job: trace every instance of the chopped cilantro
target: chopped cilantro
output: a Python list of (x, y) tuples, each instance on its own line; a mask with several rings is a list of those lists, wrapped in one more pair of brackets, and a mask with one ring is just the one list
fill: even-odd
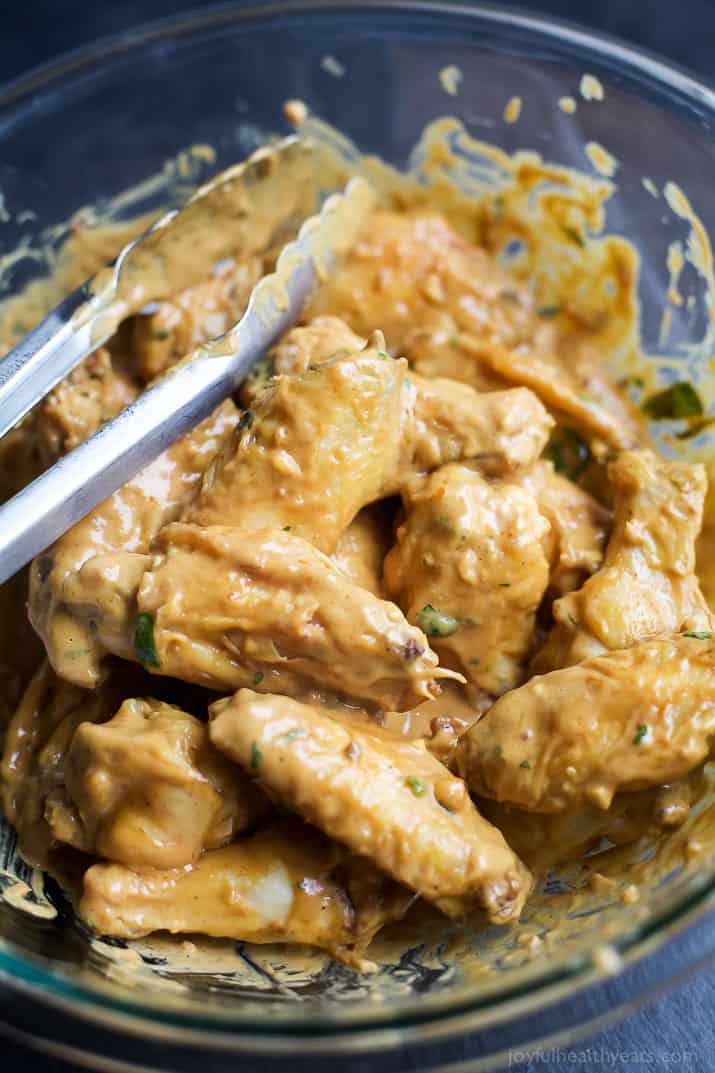
[(703, 403), (694, 387), (687, 381), (679, 381), (649, 397), (643, 404), (643, 409), (646, 414), (655, 420), (674, 419), (702, 416), (704, 412)]
[(264, 673), (261, 671), (256, 671), (253, 676), (253, 685), (259, 685), (263, 681), (264, 677)]
[(392, 356), (387, 352), (383, 350), (378, 350), (377, 352), (379, 357), (384, 360), (392, 360)]
[(287, 532), (291, 530), (292, 528), (293, 527), (289, 525), (285, 525), (282, 530)]
[(561, 311), (559, 306), (545, 306), (538, 309), (538, 315), (540, 318), (549, 319), (558, 316)]
[(682, 636), (695, 639), (701, 640), (712, 639), (713, 634), (709, 631), (690, 631), (682, 634)]
[(636, 745), (640, 744), (647, 735), (649, 729), (648, 725), (644, 723), (640, 723), (637, 727), (636, 733), (633, 740), (634, 744)]
[(552, 435), (544, 451), (544, 456), (552, 462), (556, 471), (574, 480), (580, 476), (589, 465), (591, 458), (591, 453), (589, 445), (576, 431), (570, 428), (557, 428)]
[(156, 650), (154, 636), (154, 623), (152, 615), (147, 613), (140, 613), (137, 617), (136, 621), (134, 639), (134, 651), (139, 661), (146, 666), (158, 667), (160, 663)]
[(252, 770), (257, 770), (260, 768), (263, 758), (262, 752), (254, 741), (251, 746), (251, 752), (250, 765)]
[(248, 429), (252, 428), (255, 418), (255, 414), (253, 410), (247, 409), (242, 415), (239, 421), (238, 426), (239, 431), (248, 428)]
[(419, 797), (424, 795), (427, 790), (427, 785), (420, 779), (415, 776), (410, 775), (405, 778), (405, 783), (410, 789), (415, 796)]
[(417, 623), (428, 637), (445, 638), (453, 634), (458, 628), (459, 624), (457, 619), (447, 614), (442, 613), (430, 604), (426, 604), (417, 615)]
[(70, 660), (75, 660), (89, 654), (91, 650), (88, 648), (83, 648), (81, 649), (69, 649), (64, 652), (64, 658)]
[(522, 769), (530, 769), (531, 765), (529, 761), (528, 760), (524, 760), (520, 763), (519, 767)]
[(256, 380), (269, 380), (274, 374), (274, 363), (272, 357), (265, 355), (255, 363), (250, 371), (249, 378)]
[(153, 338), (160, 340), (166, 340), (170, 335), (170, 331), (166, 329), (161, 328), (154, 331), (153, 334)]
[(583, 248), (586, 244), (584, 237), (576, 228), (568, 226), (564, 226), (562, 230), (564, 234), (570, 241)]
[(297, 738), (302, 736), (306, 734), (307, 732), (306, 728), (298, 728), (292, 731), (291, 731), (286, 734), (280, 739), (283, 744), (287, 744), (291, 742)]

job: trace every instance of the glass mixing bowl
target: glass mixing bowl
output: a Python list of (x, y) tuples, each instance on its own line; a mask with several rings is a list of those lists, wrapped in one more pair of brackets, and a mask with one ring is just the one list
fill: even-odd
[[(77, 52), (12, 84), (0, 94), (0, 286), (13, 294), (44, 267), (31, 255), (37, 235), (88, 204), (132, 213), (182, 196), (202, 176), (241, 157), (271, 131), (287, 130), (280, 106), (288, 98), (299, 98), (361, 147), (403, 167), (425, 124), (444, 113), (459, 117), (470, 132), (507, 150), (533, 149), (552, 161), (588, 171), (587, 142), (601, 142), (618, 160), (617, 191), (608, 204), (607, 230), (626, 235), (641, 252), (642, 335), (646, 351), (660, 350), (661, 317), (670, 283), (665, 257), (670, 243), (687, 236), (687, 224), (662, 198), (665, 182), (675, 181), (686, 191), (708, 232), (715, 224), (711, 184), (715, 161), (715, 93), (683, 73), (614, 41), (540, 18), (472, 5), (395, 0), (391, 3), (271, 3), (251, 8), (231, 5), (160, 23)], [(485, 1068), (537, 1041), (568, 1039), (601, 1025), (708, 959), (715, 948), (715, 863), (706, 855), (689, 865), (674, 855), (642, 889), (638, 904), (624, 905), (615, 887), (563, 915), (556, 943), (543, 942), (541, 952), (520, 946), (518, 933), (492, 928), (472, 933), (461, 946), (452, 926), (428, 918), (412, 930), (397, 957), (388, 940), (375, 951), (381, 970), (362, 977), (310, 954), (291, 968), (281, 950), (215, 942), (206, 953), (186, 946), (171, 961), (161, 941), (131, 950), (115, 942), (89, 942), (56, 892), (14, 862), (12, 838), (6, 834), (0, 857), (0, 990), (5, 1031), (66, 1056), (100, 1064), (111, 1055), (121, 1069), (237, 1068), (239, 1051), (250, 1070), (279, 1073), (307, 1054), (315, 1073), (336, 1067), (377, 1070)], [(683, 278), (694, 300), (673, 307), (673, 346), (703, 339), (707, 309), (700, 276)], [(581, 882), (572, 870), (549, 875), (539, 894), (542, 906)], [(605, 99), (585, 100), (579, 89), (584, 72), (597, 78)], [(519, 122), (504, 122), (505, 103), (515, 95), (523, 101)], [(442, 72), (453, 65), (463, 74), (459, 93), (454, 97)], [(216, 161), (183, 150), (197, 143), (213, 146)], [(154, 175), (127, 204), (112, 199)], [(653, 851), (638, 844), (624, 863)], [(575, 112), (557, 102), (566, 96), (579, 101)], [(701, 374), (709, 354), (698, 349)]]

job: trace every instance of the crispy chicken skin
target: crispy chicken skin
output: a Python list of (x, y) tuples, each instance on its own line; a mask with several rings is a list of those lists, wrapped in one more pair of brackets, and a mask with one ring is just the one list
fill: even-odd
[(649, 451), (631, 451), (622, 453), (608, 470), (615, 497), (614, 522), (603, 567), (576, 592), (571, 593), (554, 603), (553, 612), (556, 625), (533, 665), (537, 673), (567, 665), (605, 650), (622, 649), (641, 640), (660, 635), (714, 630), (715, 620), (700, 589), (695, 570), (695, 542), (701, 526), (707, 478), (703, 466), (661, 460)]
[(217, 408), (213, 415), (168, 449), (140, 473), (96, 508), (33, 562), (30, 573), (28, 613), (33, 626), (42, 640), (53, 668), (69, 681), (91, 689), (100, 680), (103, 649), (93, 629), (91, 614), (80, 618), (65, 603), (65, 591), (68, 584), (72, 584), (74, 605), (91, 607), (95, 588), (83, 591), (81, 567), (95, 557), (102, 557), (108, 569), (114, 572), (116, 583), (115, 618), (119, 616), (137, 579), (137, 561), (149, 552), (152, 542), (163, 525), (179, 516), (184, 507), (196, 494), (204, 471), (238, 420), (236, 408), (228, 401)]
[(706, 760), (715, 730), (715, 645), (708, 640), (686, 637), (645, 641), (630, 648), (593, 657), (575, 665), (533, 678), (497, 701), (485, 717), (462, 738), (456, 752), (456, 765), (475, 793), (534, 812), (561, 813), (588, 805), (607, 810), (618, 791), (634, 791), (673, 782), (687, 775)]
[(445, 466), (404, 494), (406, 519), (397, 532), (397, 543), (386, 558), (384, 572), (386, 591), (402, 606), (409, 621), (421, 624), (441, 658), (464, 674), (469, 683), (490, 694), (499, 695), (521, 681), (533, 641), (535, 615), (549, 581), (549, 565), (541, 543), (550, 529), (533, 496), (521, 487), (504, 481), (490, 483), (478, 473), (458, 464)]
[[(91, 559), (65, 587), (65, 599), (78, 620), (95, 623), (93, 635), (104, 650), (128, 659), (138, 659), (135, 641), (137, 615), (150, 616), (153, 650), (144, 660), (147, 670), (223, 691), (260, 683), (262, 689), (295, 692), (315, 686), (334, 690), (384, 708), (404, 708), (439, 691), (435, 680), (456, 675), (441, 668), (422, 631), (409, 624), (396, 606), (351, 583), (341, 570), (308, 542), (283, 530), (247, 531), (230, 527), (174, 524), (165, 527), (156, 542), (156, 556), (136, 556), (134, 586), (128, 601), (117, 601), (116, 566), (111, 556)], [(83, 604), (72, 603), (74, 579), (82, 596)]]
[(74, 732), (64, 762), (64, 785), (48, 797), (44, 812), (55, 837), (83, 851), (137, 868), (177, 868), (196, 861), (204, 849), (216, 849), (250, 826), (269, 809), (263, 794), (211, 746), (205, 723), (176, 707), (150, 699), (127, 699), (109, 721), (99, 724), (83, 721)]
[(282, 696), (258, 694), (246, 689), (210, 707), (210, 736), (214, 744), (249, 771), (253, 769), (265, 786), (308, 820), (359, 855), (369, 857), (383, 871), (431, 901), (449, 915), (459, 919), (478, 906), (484, 906), (493, 922), (502, 923), (517, 918), (530, 886), (530, 876), (506, 844), (500, 832), (479, 815), (462, 783), (428, 752), (423, 741), (407, 741), (367, 730), (364, 724), (345, 724), (327, 710)]
[(135, 938), (160, 929), (174, 933), (195, 932), (257, 943), (300, 942), (327, 950), (337, 958), (364, 971), (377, 967), (364, 956), (373, 937), (386, 924), (403, 916), (414, 896), (375, 870), (369, 861), (351, 857), (346, 850), (298, 820), (283, 820), (251, 836), (204, 854), (195, 865), (182, 869), (137, 871), (115, 864), (97, 863), (84, 876), (84, 891), (79, 908), (81, 916), (101, 935)]

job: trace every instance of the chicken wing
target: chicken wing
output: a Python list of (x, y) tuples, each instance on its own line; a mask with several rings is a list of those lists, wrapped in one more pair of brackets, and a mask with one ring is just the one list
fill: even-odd
[(258, 694), (246, 689), (210, 707), (210, 736), (214, 744), (249, 771), (253, 771), (269, 791), (277, 794), (301, 815), (359, 855), (371, 858), (380, 869), (425, 897), (452, 917), (461, 917), (480, 904), (485, 906), (492, 922), (503, 923), (518, 917), (530, 885), (529, 874), (506, 844), (499, 831), (481, 817), (469, 798), (465, 785), (427, 751), (424, 741), (409, 741), (366, 729), (364, 723), (351, 725), (331, 716), (329, 711), (282, 696)]
[(661, 460), (648, 450), (623, 453), (608, 469), (615, 496), (615, 517), (603, 567), (578, 590), (555, 602), (553, 609), (556, 625), (532, 666), (540, 673), (607, 650), (622, 649), (641, 640), (660, 635), (714, 630), (715, 620), (700, 589), (695, 570), (695, 542), (701, 527), (706, 478), (703, 466)]
[(607, 538), (611, 522), (611, 513), (594, 498), (569, 479), (555, 472), (551, 462), (539, 461), (532, 467), (514, 476), (513, 480), (535, 497), (540, 512), (549, 522), (550, 528), (541, 539), (550, 567), (549, 590), (558, 595), (563, 595), (576, 589), (602, 565)]
[(318, 366), (297, 377), (278, 377), (262, 397), (255, 411), (245, 411), (235, 435), (205, 476), (200, 496), (185, 518), (199, 525), (236, 525), (243, 529), (288, 528), (328, 553), (361, 508), (382, 496), (387, 476), (396, 469), (401, 437), (402, 391), (407, 362), (395, 361), (373, 350)]
[(132, 594), (148, 560), (144, 558), (161, 527), (178, 516), (196, 494), (204, 471), (238, 421), (237, 410), (231, 402), (225, 402), (209, 418), (168, 449), (139, 474), (96, 508), (33, 562), (30, 574), (28, 613), (33, 626), (44, 643), (50, 662), (58, 674), (77, 685), (92, 689), (102, 677), (100, 663), (105, 651), (94, 630), (91, 613), (79, 617), (65, 602), (65, 589), (71, 581), (74, 606), (89, 608), (96, 599), (94, 584), (83, 590), (81, 568), (95, 557), (102, 557), (105, 564), (113, 563), (114, 581), (114, 620), (128, 616)]
[(534, 812), (559, 813), (589, 805), (608, 810), (617, 791), (634, 791), (679, 780), (705, 761), (715, 729), (715, 646), (706, 635), (646, 641), (624, 650), (607, 653), (533, 679), (499, 699), (484, 718), (462, 737), (456, 752), (456, 765), (475, 793)]
[(4, 741), (0, 782), (4, 815), (17, 831), (23, 856), (31, 863), (44, 868), (50, 867), (56, 840), (46, 820), (45, 809), (47, 798), (64, 784), (64, 767), (67, 750), (77, 727), (83, 723), (101, 722), (108, 719), (121, 701), (123, 688), (131, 685), (134, 675), (131, 669), (121, 680), (113, 675), (97, 689), (89, 693), (58, 679), (45, 660), (29, 683), (9, 724)]
[(204, 849), (216, 849), (253, 824), (270, 807), (262, 792), (210, 745), (206, 724), (178, 708), (155, 700), (127, 699), (109, 721), (99, 724), (83, 721), (74, 732), (64, 760), (64, 784), (47, 797), (44, 814), (55, 837), (81, 850), (136, 868), (178, 868), (196, 861)]
[[(65, 585), (64, 598), (70, 613), (87, 628), (94, 622), (93, 636), (106, 652), (142, 661), (147, 670), (222, 691), (248, 685), (294, 693), (317, 685), (384, 708), (406, 707), (437, 692), (436, 678), (456, 676), (441, 668), (422, 631), (408, 624), (397, 607), (352, 584), (328, 558), (301, 538), (279, 530), (248, 531), (227, 527), (201, 527), (178, 522), (165, 527), (156, 541), (156, 557), (136, 556), (134, 588), (127, 601), (116, 601), (116, 561), (111, 557), (94, 557)], [(75, 583), (80, 597), (74, 603)]]
[(161, 929), (173, 933), (194, 932), (256, 943), (305, 943), (328, 951), (336, 958), (364, 971), (377, 967), (364, 956), (373, 937), (387, 923), (402, 917), (415, 896), (376, 871), (369, 861), (351, 857), (344, 849), (298, 820), (284, 820), (249, 837), (204, 854), (194, 865), (182, 869), (133, 871), (116, 864), (96, 864), (84, 874), (84, 893), (79, 906), (80, 915), (101, 935), (136, 938)]
[(541, 543), (550, 529), (533, 496), (522, 488), (507, 482), (490, 483), (477, 473), (457, 464), (445, 466), (404, 494), (406, 520), (397, 533), (397, 542), (385, 560), (385, 588), (404, 610), (409, 621), (420, 624), (438, 653), (452, 666), (460, 670), (472, 685), (497, 696), (520, 682), (533, 642), (535, 615), (549, 581), (549, 565)]

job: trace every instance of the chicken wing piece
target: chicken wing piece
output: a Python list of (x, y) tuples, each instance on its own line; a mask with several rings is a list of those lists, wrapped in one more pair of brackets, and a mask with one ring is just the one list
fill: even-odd
[(607, 650), (623, 649), (641, 640), (660, 635), (714, 630), (715, 620), (700, 589), (695, 570), (695, 542), (701, 526), (707, 474), (702, 466), (661, 460), (648, 450), (623, 453), (608, 469), (615, 496), (615, 519), (603, 566), (578, 590), (555, 602), (553, 609), (556, 625), (532, 666), (540, 673)]
[[(427, 472), (453, 460), (476, 459), (483, 470), (500, 474), (528, 466), (540, 456), (554, 423), (535, 395), (524, 388), (482, 394), (455, 379), (422, 377), (411, 373), (403, 385), (402, 440), (398, 471), (386, 479), (386, 494), (394, 493), (414, 472)], [(357, 356), (367, 345), (384, 354), (383, 332), (373, 332), (368, 344), (337, 317), (323, 316), (288, 333), (273, 351), (269, 368), (271, 373), (295, 376), (302, 375), (309, 369), (336, 357)], [(256, 378), (249, 388), (249, 398), (258, 399), (267, 382)]]
[(383, 871), (431, 901), (449, 915), (459, 919), (479, 905), (484, 906), (493, 922), (502, 923), (517, 918), (530, 887), (530, 876), (507, 845), (499, 831), (481, 817), (469, 798), (465, 785), (428, 752), (423, 740), (409, 741), (392, 736), (332, 717), (328, 710), (282, 696), (258, 694), (245, 688), (232, 697), (211, 706), (210, 738), (217, 747), (258, 777), (264, 785), (308, 820), (359, 855), (369, 857)]
[(180, 709), (154, 699), (127, 699), (107, 723), (82, 722), (74, 732), (64, 760), (64, 785), (49, 795), (45, 804), (45, 817), (55, 837), (77, 849), (137, 868), (177, 868), (196, 861), (204, 849), (216, 849), (250, 826), (270, 808), (264, 795), (210, 744), (206, 724)]
[(561, 813), (589, 805), (608, 810), (617, 792), (638, 790), (679, 780), (705, 761), (715, 729), (715, 644), (699, 636), (646, 641), (632, 647), (591, 658), (575, 665), (537, 677), (499, 699), (484, 718), (460, 740), (456, 754), (457, 767), (475, 793), (534, 812)]
[(308, 323), (289, 330), (263, 359), (256, 364), (240, 390), (241, 403), (248, 408), (254, 406), (259, 400), (271, 378), (275, 376), (302, 376), (310, 367), (315, 367), (330, 359), (358, 353), (366, 348), (367, 340), (353, 332), (341, 318), (327, 315), (317, 317)]
[(222, 334), (238, 320), (245, 310), (252, 289), (264, 273), (263, 258), (255, 255), (240, 261), (230, 263), (211, 279), (188, 288), (169, 300), (156, 303), (149, 313), (136, 315), (131, 321), (131, 351), (137, 373), (146, 382), (163, 373), (196, 347)]
[[(301, 538), (279, 530), (246, 531), (229, 527), (203, 527), (173, 522), (157, 537), (155, 558), (137, 556), (135, 587), (126, 603), (116, 601), (116, 565), (110, 556), (93, 558), (65, 586), (64, 596), (71, 613), (83, 624), (93, 622), (97, 644), (113, 654), (141, 660), (149, 671), (223, 691), (251, 684), (292, 693), (318, 686), (385, 708), (406, 707), (439, 691), (435, 679), (457, 675), (441, 668), (422, 631), (408, 624), (397, 607), (352, 584), (328, 558)], [(73, 603), (75, 581), (83, 602)]]
[(554, 325), (538, 315), (533, 294), (499, 266), (489, 252), (465, 239), (437, 212), (419, 209), (406, 212), (383, 211), (375, 214), (372, 230), (357, 243), (341, 268), (319, 289), (308, 308), (308, 315), (339, 314), (355, 332), (367, 336), (377, 325), (384, 331), (388, 351), (406, 356), (416, 371), (428, 377), (450, 377), (486, 391), (516, 383), (532, 389), (545, 405), (578, 427), (616, 447), (630, 446), (638, 440), (639, 428), (609, 384), (600, 363), (579, 353), (575, 362), (572, 347), (561, 361)]
[(121, 702), (123, 687), (130, 686), (135, 675), (131, 667), (121, 683), (117, 676), (112, 676), (97, 689), (89, 693), (58, 679), (45, 660), (29, 683), (10, 722), (4, 739), (0, 783), (4, 816), (16, 828), (23, 856), (33, 865), (50, 869), (57, 841), (46, 820), (45, 808), (48, 797), (63, 786), (66, 754), (76, 729), (80, 724), (101, 722), (109, 718)]
[[(407, 356), (412, 361), (426, 354), (429, 360), (437, 363), (455, 335), (463, 329), (511, 347), (532, 340), (534, 328), (546, 327), (534, 314), (534, 301), (528, 289), (511, 278), (484, 249), (463, 238), (439, 212), (419, 209), (405, 212), (376, 211), (369, 233), (362, 236), (339, 268), (318, 290), (308, 306), (307, 317), (333, 313), (343, 318), (354, 331), (366, 337), (377, 325), (384, 331), (389, 351)], [(425, 370), (427, 376), (446, 375), (438, 363)]]
[(345, 850), (299, 820), (285, 820), (220, 849), (208, 851), (195, 864), (184, 869), (133, 871), (116, 864), (96, 864), (84, 874), (84, 893), (79, 906), (80, 916), (101, 935), (136, 938), (158, 930), (195, 933), (256, 943), (299, 942), (327, 950), (338, 959), (363, 971), (377, 968), (364, 955), (372, 939), (384, 925), (403, 916), (415, 896), (376, 871), (369, 861), (351, 857)]
[(380, 502), (362, 510), (340, 537), (331, 560), (352, 583), (384, 599), (382, 581), (383, 563), (391, 544), (392, 522), (392, 512), (387, 504)]
[(411, 373), (405, 389), (406, 406), (403, 418), (404, 432), (399, 472), (390, 491), (399, 491), (413, 474), (429, 472), (447, 463), (468, 460), (475, 461), (483, 472), (493, 475), (504, 475), (531, 465), (538, 458), (547, 442), (553, 421), (534, 393), (523, 388), (481, 394), (469, 386), (447, 378), (427, 379)]
[(297, 377), (278, 377), (253, 411), (245, 411), (236, 433), (204, 478), (201, 494), (185, 519), (200, 525), (235, 525), (244, 529), (289, 528), (327, 553), (333, 552), (339, 537), (362, 507), (382, 496), (387, 476), (396, 469), (401, 437), (402, 391), (407, 364), (371, 350), (321, 365)]
[(156, 535), (164, 524), (176, 518), (197, 493), (203, 473), (239, 419), (235, 405), (227, 400), (209, 418), (168, 449), (139, 474), (96, 508), (33, 562), (30, 573), (28, 612), (32, 625), (44, 643), (50, 662), (58, 674), (77, 685), (92, 689), (101, 677), (100, 661), (105, 651), (94, 631), (91, 613), (80, 617), (65, 603), (65, 588), (71, 582), (73, 606), (91, 608), (97, 599), (94, 583), (84, 592), (82, 582), (85, 576), (90, 581), (90, 571), (83, 576), (80, 569), (95, 557), (100, 557), (113, 578), (114, 621), (129, 614), (131, 596), (148, 561), (145, 557)]
[(588, 803), (579, 808), (555, 814), (530, 812), (483, 798), (478, 805), (486, 817), (500, 829), (511, 846), (535, 873), (542, 875), (557, 864), (574, 860), (597, 847), (605, 840), (613, 845), (623, 845), (636, 841), (644, 835), (656, 835), (685, 823), (693, 804), (697, 801), (705, 786), (702, 768), (698, 768), (686, 778), (672, 784), (638, 791), (617, 793), (607, 810)]
[(552, 462), (541, 461), (512, 478), (535, 498), (540, 512), (551, 525), (542, 541), (550, 567), (549, 590), (558, 595), (563, 595), (576, 589), (602, 565), (607, 538), (611, 522), (611, 513), (594, 498), (569, 479), (555, 472)]
[(488, 481), (470, 469), (457, 464), (445, 466), (403, 494), (407, 518), (397, 531), (397, 542), (385, 560), (385, 590), (403, 607), (409, 621), (420, 625), (441, 657), (451, 666), (460, 670), (472, 685), (491, 694), (500, 695), (523, 679), (524, 667), (533, 644), (535, 615), (549, 581), (549, 565), (541, 543), (550, 529), (531, 493), (513, 483)]
[[(641, 435), (639, 427), (623, 404), (606, 406), (598, 400), (593, 389), (593, 374), (589, 376), (585, 384), (578, 379), (575, 371), (551, 356), (535, 353), (525, 348), (510, 350), (498, 344), (475, 339), (465, 333), (459, 336), (459, 344), (466, 354), (479, 363), (486, 366), (506, 383), (523, 385), (535, 393), (545, 406), (564, 424), (572, 426), (587, 436), (599, 439), (612, 448), (621, 449), (633, 447), (638, 443)], [(609, 398), (609, 403), (616, 398), (615, 392)]]

